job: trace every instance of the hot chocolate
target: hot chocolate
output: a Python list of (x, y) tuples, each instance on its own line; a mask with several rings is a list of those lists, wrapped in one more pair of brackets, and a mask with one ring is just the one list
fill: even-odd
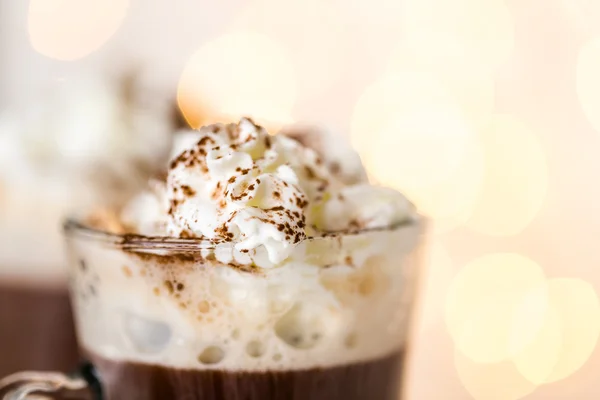
[(71, 273), (72, 296), (80, 345), (87, 358), (95, 365), (106, 399), (248, 399), (397, 399), (419, 261), (418, 248), (423, 227), (408, 200), (393, 190), (372, 186), (358, 174), (347, 175), (331, 168), (316, 151), (284, 135), (272, 136), (246, 118), (238, 124), (208, 126), (187, 136), (170, 163), (168, 177), (132, 201), (117, 220), (94, 219), (93, 224), (72, 221), (66, 225)]
[(333, 399), (356, 400), (376, 399), (381, 400), (397, 400), (400, 392), (402, 367), (404, 360), (403, 352), (376, 360), (333, 367), (302, 370), (291, 370), (241, 371), (183, 369), (155, 365), (126, 362), (116, 362), (90, 354), (90, 359), (95, 363), (101, 376), (119, 377), (113, 382), (107, 381), (105, 393), (106, 398), (114, 400), (144, 399), (151, 400), (177, 399), (230, 400), (329, 400)]

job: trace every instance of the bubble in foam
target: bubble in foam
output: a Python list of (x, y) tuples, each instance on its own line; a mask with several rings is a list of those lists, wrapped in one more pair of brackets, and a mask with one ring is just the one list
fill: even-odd
[(202, 313), (209, 313), (211, 308), (211, 306), (209, 302), (205, 300), (202, 301), (198, 303), (198, 310)]
[(225, 352), (221, 347), (217, 346), (208, 346), (200, 353), (197, 360), (203, 364), (209, 365), (216, 364), (222, 361), (225, 356)]
[(240, 330), (238, 329), (234, 329), (231, 333), (231, 338), (235, 340), (238, 340), (240, 337)]
[(157, 353), (166, 348), (170, 341), (172, 336), (170, 327), (166, 324), (160, 321), (153, 320), (130, 313), (125, 313), (123, 319), (124, 331), (129, 341), (139, 352), (148, 353)]
[(246, 351), (249, 356), (256, 358), (261, 357), (265, 354), (266, 350), (266, 348), (264, 344), (260, 341), (256, 340), (251, 340), (253, 341), (248, 342), (246, 346)]
[(333, 317), (322, 307), (302, 303), (298, 303), (279, 319), (275, 325), (275, 332), (278, 338), (290, 346), (299, 349), (309, 349), (314, 347), (320, 342), (324, 335), (327, 325), (325, 321)]

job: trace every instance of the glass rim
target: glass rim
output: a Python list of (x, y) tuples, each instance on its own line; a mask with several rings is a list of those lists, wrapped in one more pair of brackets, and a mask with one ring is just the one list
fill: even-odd
[[(234, 242), (215, 243), (209, 239), (201, 238), (179, 238), (163, 236), (149, 236), (137, 234), (120, 234), (96, 228), (82, 222), (78, 218), (69, 217), (64, 220), (62, 226), (64, 235), (68, 238), (78, 238), (94, 242), (98, 242), (132, 251), (156, 250), (189, 251), (209, 250), (219, 248), (233, 247)], [(322, 236), (310, 236), (300, 241), (295, 245), (324, 238), (338, 238), (353, 237), (364, 234), (382, 232), (399, 232), (422, 225), (423, 217), (416, 215), (401, 222), (392, 225), (374, 228), (328, 232)]]

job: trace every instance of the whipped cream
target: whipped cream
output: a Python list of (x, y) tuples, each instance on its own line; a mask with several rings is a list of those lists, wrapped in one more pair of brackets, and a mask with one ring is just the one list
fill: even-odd
[[(231, 242), (238, 253), (236, 261), (257, 263), (260, 259), (260, 267), (269, 267), (279, 264), (288, 257), (294, 246), (308, 237), (321, 236), (325, 233), (388, 227), (414, 218), (414, 209), (404, 196), (390, 189), (369, 185), (358, 155), (330, 139), (312, 140), (311, 135), (303, 137), (297, 133), (272, 136), (249, 119), (244, 118), (237, 124), (217, 124), (204, 127), (197, 132), (182, 132), (173, 147), (181, 153), (173, 155), (166, 181), (163, 185), (155, 183), (151, 191), (143, 193), (126, 208), (122, 220), (138, 234), (206, 239), (216, 243)], [(312, 142), (321, 147), (317, 151), (306, 145)], [(333, 160), (326, 158), (335, 147)]]
[[(173, 102), (166, 101), (144, 82), (135, 79), (126, 81), (89, 76), (83, 76), (57, 84), (51, 91), (39, 93), (22, 104), (14, 104), (0, 113), (0, 226), (0, 239), (5, 246), (0, 258), (0, 274), (17, 274), (29, 278), (35, 270), (35, 276), (64, 276), (63, 248), (60, 227), (62, 219), (66, 214), (102, 205), (117, 206), (127, 201), (145, 187), (149, 177), (157, 172), (156, 161), (167, 159), (174, 127)], [(34, 245), (37, 251), (28, 251)]]
[(311, 148), (316, 151), (324, 161), (331, 172), (348, 185), (362, 183), (368, 183), (368, 177), (359, 155), (351, 147), (348, 141), (345, 140), (338, 134), (320, 129), (312, 125), (297, 124), (284, 127), (279, 134), (285, 135), (298, 141), (303, 145)]

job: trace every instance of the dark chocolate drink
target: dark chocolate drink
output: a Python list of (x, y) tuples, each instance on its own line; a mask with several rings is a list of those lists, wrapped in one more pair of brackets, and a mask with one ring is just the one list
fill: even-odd
[(37, 285), (29, 285), (19, 282), (1, 281), (0, 286), (0, 377), (5, 375), (26, 369), (49, 370), (71, 370), (78, 365), (78, 351), (74, 329), (69, 296), (66, 288), (48, 287)]
[(375, 360), (333, 367), (302, 370), (259, 371), (195, 370), (171, 368), (163, 366), (128, 362), (117, 362), (93, 355), (89, 355), (106, 387), (104, 397), (108, 400), (160, 400), (171, 399), (202, 400), (325, 400), (340, 399), (347, 400), (397, 400), (400, 392), (400, 378), (403, 362), (403, 353), (399, 352), (392, 355)]

